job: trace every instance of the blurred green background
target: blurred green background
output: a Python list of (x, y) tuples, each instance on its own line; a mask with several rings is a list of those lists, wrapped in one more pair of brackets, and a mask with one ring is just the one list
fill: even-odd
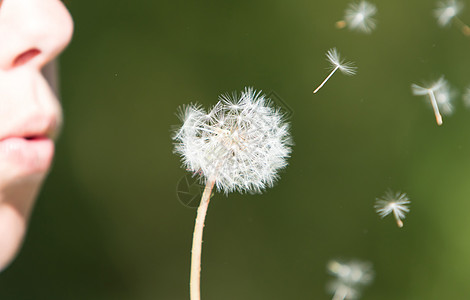
[[(470, 201), (470, 114), (459, 97), (470, 83), (470, 41), (455, 28), (439, 28), (433, 14), (434, 0), (378, 2), (377, 29), (369, 35), (334, 28), (350, 1), (116, 1), (68, 1), (76, 25), (74, 39), (61, 58), (62, 98), (66, 124), (58, 145), (55, 164), (37, 202), (23, 248), (14, 263), (0, 275), (0, 299), (188, 299), (191, 239), (196, 211), (181, 204), (176, 195), (177, 182), (187, 174), (172, 151), (171, 127), (180, 123), (175, 114), (180, 105), (196, 101), (207, 107), (216, 103), (218, 95), (252, 86), (267, 93), (274, 92), (294, 111), (291, 120), (295, 147), (289, 164), (275, 187), (260, 195), (216, 194), (209, 207), (204, 235), (202, 271), (202, 299), (332, 299), (324, 287), (330, 278), (325, 267), (330, 258), (356, 258), (373, 262), (376, 275), (374, 283), (363, 292), (362, 299), (470, 299)], [(410, 84), (437, 78), (443, 74), (460, 94), (455, 100), (455, 113), (437, 127), (432, 110), (424, 98), (411, 95)], [(388, 188), (407, 192), (413, 204), (401, 230), (390, 215), (382, 221), (373, 209), (374, 200)], [(314, 96), (311, 91), (327, 76), (325, 51), (336, 46), (341, 54), (357, 63), (358, 75), (350, 77), (338, 73)], [(470, 6), (460, 15), (470, 22)]]

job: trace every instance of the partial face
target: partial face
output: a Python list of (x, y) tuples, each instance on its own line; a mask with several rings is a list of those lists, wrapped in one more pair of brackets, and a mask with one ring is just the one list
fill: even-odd
[(50, 168), (54, 152), (54, 140), (58, 133), (62, 120), (62, 115), (60, 105), (50, 86), (41, 73), (41, 69), (55, 58), (66, 46), (70, 40), (73, 29), (72, 19), (60, 0), (0, 0), (0, 271), (7, 266), (17, 252), (23, 238), (31, 209), (42, 182)]

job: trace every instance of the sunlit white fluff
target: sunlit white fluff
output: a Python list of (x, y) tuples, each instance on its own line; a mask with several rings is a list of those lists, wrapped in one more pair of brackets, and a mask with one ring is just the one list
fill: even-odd
[(441, 109), (444, 114), (450, 114), (453, 112), (452, 99), (453, 93), (448, 83), (444, 78), (445, 77), (442, 77), (428, 85), (422, 86), (415, 84), (411, 84), (412, 93), (415, 95), (426, 95), (428, 96), (435, 114), (437, 124), (440, 125), (442, 124), (442, 117), (440, 111)]
[(333, 295), (333, 300), (353, 299), (357, 299), (360, 295), (362, 288), (372, 282), (374, 278), (374, 273), (372, 264), (366, 261), (352, 260), (348, 262), (343, 262), (336, 260), (332, 260), (328, 262), (327, 267), (328, 272), (336, 278), (330, 281), (327, 286), (327, 288)]
[(184, 107), (180, 116), (183, 123), (173, 138), (175, 142), (175, 152), (181, 155), (184, 166), (189, 170), (200, 175), (206, 180), (214, 180), (218, 189), (227, 193), (237, 190), (241, 192), (260, 192), (266, 188), (271, 187), (277, 178), (278, 171), (287, 165), (287, 159), (290, 155), (292, 142), (289, 131), (289, 124), (285, 121), (281, 112), (273, 107), (268, 99), (260, 93), (247, 87), (239, 96), (235, 94), (231, 96), (225, 95), (220, 97), (218, 103), (207, 112), (199, 106), (191, 105)]
[(446, 1), (441, 1), (437, 2), (437, 7), (434, 11), (434, 14), (437, 19), (438, 23), (441, 27), (447, 26), (452, 20), (455, 17), (460, 13), (463, 8), (463, 4), (459, 1), (455, 0), (448, 0)]
[(327, 269), (329, 273), (335, 276), (342, 281), (347, 283), (365, 285), (371, 283), (374, 277), (374, 274), (371, 263), (358, 260), (352, 260), (348, 262), (343, 262), (336, 260), (330, 260), (327, 265)]
[(358, 31), (366, 33), (370, 33), (375, 29), (376, 25), (376, 20), (372, 17), (376, 14), (377, 10), (376, 5), (366, 1), (362, 1), (358, 3), (353, 2), (349, 5), (345, 12), (344, 20), (349, 29)]
[(336, 49), (337, 48), (332, 48), (327, 51), (326, 55), (327, 57), (327, 61), (330, 63), (331, 71), (330, 73), (320, 85), (315, 89), (313, 93), (316, 93), (329, 79), (338, 69), (344, 74), (347, 75), (355, 75), (357, 71), (357, 67), (355, 67), (353, 62), (347, 62), (343, 59), (340, 56), (340, 55)]
[(397, 192), (393, 192), (389, 189), (382, 198), (376, 198), (375, 207), (376, 211), (382, 219), (391, 213), (393, 214), (399, 227), (403, 227), (402, 219), (404, 219), (406, 215), (409, 211), (408, 205), (411, 203), (406, 193)]
[(455, 97), (455, 92), (450, 86), (447, 81), (446, 81), (439, 90), (435, 93), (437, 104), (439, 108), (443, 115), (450, 115), (454, 112), (453, 100)]
[(341, 59), (340, 55), (336, 49), (337, 48), (333, 48), (328, 50), (326, 55), (327, 57), (327, 61), (331, 64), (331, 68), (334, 70), (338, 69), (343, 73), (347, 75), (352, 75), (356, 74), (357, 68), (358, 67), (355, 67), (353, 62), (347, 62), (343, 59)]

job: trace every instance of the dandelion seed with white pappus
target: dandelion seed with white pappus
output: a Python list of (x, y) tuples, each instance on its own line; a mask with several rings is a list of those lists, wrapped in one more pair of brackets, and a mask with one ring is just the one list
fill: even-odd
[(381, 218), (385, 217), (391, 213), (393, 213), (397, 223), (398, 227), (403, 227), (402, 219), (404, 219), (406, 214), (409, 210), (408, 206), (411, 202), (406, 194), (406, 193), (397, 192), (393, 192), (389, 189), (382, 198), (376, 198), (376, 201), (374, 207)]
[(442, 126), (442, 117), (440, 111), (441, 108), (444, 114), (451, 114), (453, 110), (453, 107), (451, 103), (452, 99), (452, 92), (447, 81), (442, 76), (439, 79), (426, 86), (421, 86), (416, 84), (412, 84), (411, 87), (413, 95), (421, 96), (426, 95), (428, 96), (434, 112), (437, 124)]
[(246, 88), (239, 97), (235, 94), (231, 96), (225, 95), (220, 97), (218, 102), (207, 114), (200, 106), (192, 105), (187, 106), (182, 109), (181, 117), (183, 124), (176, 132), (173, 138), (175, 142), (175, 152), (181, 156), (185, 168), (199, 176), (206, 184), (197, 215), (193, 239), (190, 288), (191, 300), (200, 299), (200, 269), (202, 236), (204, 221), (213, 187), (227, 194), (232, 191), (259, 193), (265, 189), (272, 186), (278, 178), (278, 171), (287, 166), (287, 159), (290, 155), (292, 143), (289, 131), (289, 126), (279, 109), (273, 108), (269, 100), (259, 92)]
[(437, 1), (437, 7), (434, 11), (434, 14), (437, 19), (439, 26), (444, 27), (448, 26), (452, 20), (455, 24), (459, 28), (464, 35), (470, 36), (470, 27), (461, 20), (458, 15), (462, 10), (464, 6), (462, 2), (455, 0), (449, 0), (445, 1)]
[(326, 54), (327, 58), (327, 61), (330, 63), (331, 67), (331, 71), (330, 73), (324, 80), (313, 92), (313, 93), (317, 93), (320, 88), (324, 85), (335, 72), (339, 69), (343, 74), (353, 76), (351, 75), (355, 75), (357, 71), (357, 67), (355, 67), (353, 62), (347, 62), (342, 59), (336, 49), (337, 48), (333, 48), (328, 50)]
[(336, 27), (341, 29), (347, 26), (350, 30), (354, 30), (365, 33), (369, 34), (375, 29), (376, 25), (376, 21), (373, 17), (377, 11), (376, 5), (366, 1), (362, 1), (358, 3), (354, 2), (350, 3), (348, 7), (345, 11), (345, 15), (343, 20), (336, 22)]
[(328, 290), (333, 294), (333, 300), (356, 299), (360, 296), (362, 288), (370, 284), (374, 278), (374, 273), (372, 263), (366, 261), (352, 260), (348, 262), (341, 262), (337, 260), (332, 260), (328, 262), (327, 267), (328, 272), (336, 278), (329, 282), (327, 286)]

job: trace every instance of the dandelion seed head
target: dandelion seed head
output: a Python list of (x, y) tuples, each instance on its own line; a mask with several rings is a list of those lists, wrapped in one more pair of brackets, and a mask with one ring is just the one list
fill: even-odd
[(355, 75), (357, 71), (357, 67), (355, 67), (353, 62), (347, 62), (343, 59), (341, 59), (340, 55), (336, 49), (337, 48), (332, 48), (327, 51), (326, 55), (327, 57), (327, 61), (331, 64), (331, 68), (333, 69), (338, 68), (343, 74), (348, 75)]
[(220, 96), (218, 103), (207, 113), (200, 106), (192, 105), (181, 108), (180, 118), (183, 122), (182, 126), (175, 132), (173, 139), (175, 143), (175, 152), (181, 156), (185, 168), (196, 174), (200, 174), (203, 180), (214, 179), (217, 189), (226, 193), (234, 191), (259, 193), (266, 188), (272, 186), (278, 177), (277, 172), (287, 165), (287, 159), (290, 155), (292, 142), (289, 131), (289, 124), (285, 121), (282, 113), (274, 108), (266, 97), (250, 88), (246, 88), (239, 97), (237, 94)]
[(375, 5), (366, 1), (362, 1), (358, 3), (351, 3), (348, 7), (345, 12), (345, 22), (349, 29), (358, 31), (366, 33), (371, 33), (375, 29), (376, 25), (376, 20), (372, 17), (377, 13), (377, 9)]
[(440, 1), (437, 3), (437, 7), (434, 11), (434, 14), (437, 19), (439, 26), (444, 27), (450, 24), (451, 20), (459, 14), (463, 8), (463, 4), (459, 1), (455, 0), (449, 0), (445, 1)]
[(408, 205), (411, 203), (406, 193), (397, 192), (393, 192), (389, 189), (382, 198), (376, 198), (376, 201), (374, 207), (381, 218), (383, 218), (392, 213), (396, 219), (399, 226), (402, 224), (401, 220), (405, 218), (405, 216), (409, 211)]

